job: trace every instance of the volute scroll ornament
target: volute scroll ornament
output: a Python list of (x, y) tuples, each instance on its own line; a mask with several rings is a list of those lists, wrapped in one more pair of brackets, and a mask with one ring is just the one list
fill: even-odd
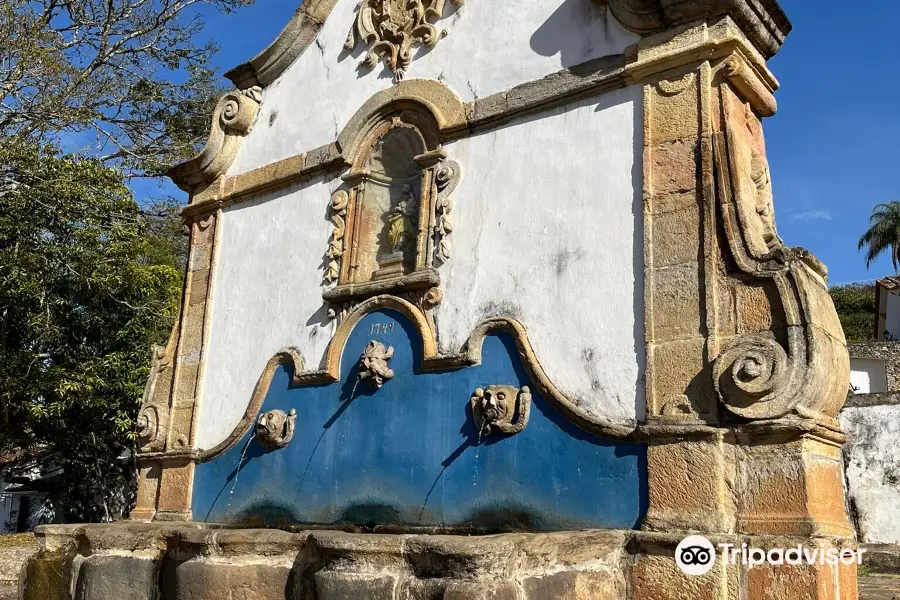
[(167, 430), (167, 417), (168, 411), (163, 408), (156, 405), (146, 405), (140, 411), (137, 421), (137, 432), (140, 451), (145, 452), (162, 451), (164, 448)]
[(511, 435), (519, 433), (526, 427), (529, 421), (532, 396), (528, 385), (521, 388), (508, 385), (490, 385), (485, 389), (477, 388), (470, 399), (470, 404), (476, 429), (479, 433), (479, 439), (483, 439), (495, 432)]
[(254, 434), (256, 439), (263, 447), (270, 450), (281, 449), (289, 445), (294, 435), (296, 416), (296, 410), (292, 408), (287, 415), (283, 411), (275, 409), (259, 415)]
[(754, 419), (779, 417), (789, 412), (800, 400), (799, 396), (789, 393), (795, 378), (794, 364), (781, 345), (772, 339), (761, 335), (748, 335), (741, 338), (717, 358), (714, 364), (714, 386), (729, 411), (740, 416)]
[(326, 285), (337, 282), (340, 274), (340, 260), (344, 252), (344, 242), (346, 223), (347, 209), (349, 197), (346, 191), (338, 190), (331, 196), (330, 210), (331, 220), (334, 226), (326, 257), (327, 263), (323, 280)]
[(137, 419), (136, 428), (138, 446), (139, 452), (159, 452), (165, 450), (168, 432), (169, 416), (169, 395), (173, 386), (173, 362), (177, 329), (173, 328), (170, 338), (166, 346), (157, 346), (153, 348), (151, 368), (145, 388), (142, 405)]
[[(817, 420), (834, 420), (843, 404), (849, 380), (849, 362), (844, 335), (827, 290), (825, 266), (805, 249), (787, 247), (778, 234), (775, 223), (772, 187), (758, 120), (728, 88), (723, 86), (723, 104), (726, 108), (723, 131), (713, 134), (713, 152), (721, 227), (730, 256), (739, 274), (733, 279), (728, 290), (739, 302), (754, 306), (750, 311), (737, 309), (738, 327), (734, 335), (722, 339), (724, 346), (712, 364), (713, 383), (721, 403), (729, 412), (747, 419), (777, 419), (791, 414)], [(770, 313), (768, 330), (758, 330), (759, 320), (741, 320), (744, 315), (764, 312)]]
[[(352, 51), (361, 39), (369, 48), (360, 66), (372, 70), (382, 58), (394, 75), (395, 83), (403, 79), (411, 63), (414, 48), (420, 46), (432, 49), (449, 32), (445, 29), (440, 29), (433, 23), (442, 18), (446, 0), (360, 0), (356, 24), (351, 29), (344, 46), (347, 51)], [(466, 0), (450, 0), (455, 7), (462, 7)]]
[(234, 90), (223, 95), (218, 101), (213, 118), (210, 135), (204, 148), (197, 156), (170, 169), (167, 173), (181, 189), (190, 192), (212, 182), (225, 173), (235, 159), (242, 140), (250, 131), (256, 119), (262, 97), (262, 88), (255, 86), (244, 90)]

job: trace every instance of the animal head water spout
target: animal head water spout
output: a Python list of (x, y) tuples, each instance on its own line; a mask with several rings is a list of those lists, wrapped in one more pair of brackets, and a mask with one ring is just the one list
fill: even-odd
[(383, 344), (373, 340), (367, 344), (361, 356), (358, 376), (359, 380), (364, 380), (369, 382), (374, 388), (379, 389), (389, 380), (394, 377), (394, 371), (388, 367), (387, 362), (394, 356), (394, 348), (390, 346), (386, 348)]
[(470, 403), (475, 425), (481, 439), (496, 431), (507, 434), (516, 434), (523, 430), (527, 424), (530, 416), (531, 394), (527, 386), (520, 388), (507, 385), (490, 385), (486, 389), (480, 388), (476, 389), (471, 398)]

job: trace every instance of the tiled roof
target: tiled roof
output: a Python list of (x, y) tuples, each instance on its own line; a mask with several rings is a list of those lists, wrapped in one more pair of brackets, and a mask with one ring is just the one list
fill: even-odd
[(900, 277), (896, 276), (891, 276), (876, 280), (877, 285), (888, 290), (893, 290), (900, 289)]

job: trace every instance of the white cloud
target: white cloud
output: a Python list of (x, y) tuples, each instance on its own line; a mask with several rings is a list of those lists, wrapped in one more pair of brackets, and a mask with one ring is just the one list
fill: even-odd
[(831, 221), (833, 220), (833, 216), (830, 211), (818, 209), (820, 210), (811, 210), (798, 213), (789, 214), (787, 218), (791, 221), (803, 221), (818, 220)]

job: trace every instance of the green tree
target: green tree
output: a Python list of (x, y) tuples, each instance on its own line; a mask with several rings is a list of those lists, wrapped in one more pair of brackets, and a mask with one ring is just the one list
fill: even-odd
[(106, 164), (120, 167), (125, 175), (155, 175), (192, 153), (209, 130), (210, 104), (218, 93), (210, 61), (218, 47), (213, 43), (195, 43), (204, 26), (199, 8), (206, 6), (228, 12), (254, 0), (3, 0), (0, 8), (0, 137), (17, 136), (94, 156)]
[(874, 336), (875, 302), (875, 285), (871, 283), (855, 283), (828, 288), (829, 292), (834, 303), (842, 326), (848, 341), (855, 342), (872, 340)]
[(148, 371), (151, 345), (165, 340), (179, 304), (186, 246), (180, 230), (179, 205), (171, 200), (140, 207), (125, 184), (133, 177), (156, 177), (169, 166), (195, 153), (207, 134), (212, 107), (220, 93), (211, 64), (216, 44), (197, 42), (206, 9), (229, 12), (254, 0), (4, 0), (0, 5), (0, 391), (0, 457), (19, 457), (14, 464), (59, 467), (49, 500), (58, 521), (91, 521), (115, 518), (128, 509), (132, 495), (133, 462), (121, 459), (133, 445), (134, 424)]
[(866, 257), (866, 263), (867, 269), (877, 257), (886, 251), (890, 251), (891, 258), (895, 273), (898, 272), (898, 262), (900, 262), (900, 201), (893, 201), (881, 204), (875, 206), (869, 219), (871, 227), (859, 238), (858, 249), (867, 248)]
[(182, 279), (182, 253), (167, 227), (172, 226), (165, 207), (155, 212), (141, 211), (118, 171), (96, 159), (60, 156), (56, 148), (9, 140), (0, 145), (0, 389), (0, 451), (16, 448), (40, 448), (43, 465), (62, 467), (62, 475), (49, 500), (59, 521), (108, 520), (129, 509), (133, 463), (117, 458), (133, 447), (134, 422), (149, 369), (150, 344), (164, 339), (177, 309)]

